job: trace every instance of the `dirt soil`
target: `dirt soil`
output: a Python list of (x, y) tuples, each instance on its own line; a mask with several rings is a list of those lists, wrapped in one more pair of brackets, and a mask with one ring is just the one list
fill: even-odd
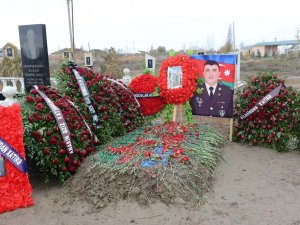
[(40, 181), (32, 180), (33, 196), (35, 203), (33, 207), (15, 210), (0, 215), (0, 225), (7, 225), (92, 225), (96, 224), (115, 225), (135, 224), (148, 225), (160, 224), (173, 225), (197, 224), (202, 225), (236, 224), (251, 225), (300, 225), (300, 152), (278, 153), (273, 150), (260, 147), (252, 147), (235, 143), (231, 143), (224, 148), (224, 155), (225, 161), (222, 161), (217, 169), (212, 190), (206, 195), (206, 203), (198, 207), (191, 207), (188, 202), (178, 200), (169, 205), (159, 202), (148, 205), (142, 205), (135, 201), (121, 200), (110, 204), (99, 211), (94, 212), (90, 211), (90, 203), (76, 199), (71, 203), (64, 200), (63, 196), (66, 189), (56, 184), (46, 185)]

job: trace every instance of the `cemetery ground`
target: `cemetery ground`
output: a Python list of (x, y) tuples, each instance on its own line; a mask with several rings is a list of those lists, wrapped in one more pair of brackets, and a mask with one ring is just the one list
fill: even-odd
[[(255, 147), (232, 142), (226, 145), (221, 149), (224, 158), (216, 168), (210, 190), (205, 194), (202, 205), (195, 207), (179, 198), (175, 202), (168, 205), (160, 202), (154, 202), (147, 205), (140, 204), (134, 199), (116, 201), (111, 203), (106, 207), (96, 209), (89, 203), (83, 200), (89, 197), (83, 193), (74, 194), (74, 199), (67, 199), (69, 189), (56, 183), (44, 184), (43, 179), (35, 178), (31, 179), (33, 191), (34, 206), (0, 214), (0, 225), (41, 225), (58, 225), (81, 224), (94, 225), (98, 224), (115, 225), (136, 224), (147, 225), (166, 224), (183, 225), (187, 224), (194, 225), (222, 224), (229, 225), (235, 224), (248, 225), (258, 224), (267, 225), (300, 225), (300, 155), (299, 151), (280, 153), (274, 150), (261, 147)], [(286, 67), (278, 67), (280, 76), (288, 75), (287, 84), (296, 87), (300, 87), (299, 58), (286, 62)], [(280, 63), (280, 58), (270, 61), (266, 59), (248, 61), (246, 70), (241, 64), (242, 74), (241, 78), (245, 79), (248, 75), (252, 75), (264, 68), (272, 68)], [(77, 174), (66, 183), (75, 180), (73, 192), (81, 185), (83, 171), (90, 167), (90, 158), (87, 158)], [(103, 195), (100, 190), (96, 195)], [(261, 65), (258, 61), (266, 64)]]
[[(208, 225), (231, 224), (251, 225), (255, 224), (290, 225), (300, 225), (300, 219), (299, 213), (300, 207), (300, 156), (299, 152), (279, 153), (273, 150), (260, 147), (253, 147), (236, 143), (229, 143), (222, 150), (224, 158), (216, 169), (212, 187), (204, 199), (204, 203), (198, 207), (191, 207), (188, 202), (184, 202), (181, 198), (169, 205), (157, 202), (146, 206), (138, 204), (134, 199), (117, 201), (100, 210), (91, 209), (91, 205), (84, 201), (78, 201), (78, 195), (71, 201), (66, 201), (65, 197), (68, 190), (55, 183), (46, 186), (41, 179), (32, 179), (34, 206), (17, 210), (0, 215), (0, 225), (41, 225), (59, 225), (80, 224), (95, 225), (102, 224), (109, 225), (140, 224), (144, 225), (165, 224), (191, 224)], [(84, 170), (89, 166), (88, 157), (80, 170)], [(81, 173), (79, 171), (76, 181), (80, 182)], [(81, 199), (86, 197), (81, 193)], [(74, 188), (80, 184), (75, 183)]]

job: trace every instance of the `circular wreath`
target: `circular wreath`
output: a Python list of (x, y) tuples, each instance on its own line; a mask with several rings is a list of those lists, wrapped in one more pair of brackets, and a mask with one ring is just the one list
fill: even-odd
[[(130, 82), (129, 87), (133, 93), (152, 93), (156, 91), (157, 85), (157, 78), (150, 74), (143, 74), (141, 75), (140, 75), (135, 78)], [(157, 97), (143, 98), (138, 98), (141, 108), (141, 113), (145, 116), (153, 115), (161, 111), (165, 104), (165, 102), (163, 98), (159, 96), (155, 96)]]
[(50, 176), (55, 176), (62, 182), (75, 172), (80, 165), (80, 164), (87, 155), (95, 150), (94, 145), (94, 140), (91, 135), (80, 114), (66, 99), (61, 97), (56, 89), (50, 89), (47, 87), (39, 86), (39, 88), (47, 97), (51, 99), (54, 104), (61, 110), (70, 132), (70, 136), (74, 151), (74, 156), (73, 160), (69, 157), (66, 144), (61, 134), (57, 123), (50, 109), (43, 98), (38, 93), (34, 88), (28, 96), (23, 104), (23, 112), (25, 131), (24, 138), (27, 149), (27, 156), (40, 173), (45, 176), (46, 182)]
[(236, 140), (248, 143), (252, 145), (260, 144), (282, 151), (288, 151), (292, 148), (289, 145), (290, 137), (299, 135), (299, 118), (300, 114), (299, 110), (300, 106), (300, 95), (296, 91), (289, 87), (280, 91), (278, 96), (277, 96), (246, 118), (242, 120), (240, 117), (245, 114), (256, 105), (256, 103), (274, 89), (280, 85), (280, 83), (284, 84), (284, 80), (279, 78), (271, 72), (263, 72), (265, 73), (260, 73), (252, 79), (249, 85), (240, 92), (237, 93), (237, 98), (235, 102), (235, 117), (238, 118), (235, 124), (235, 132), (234, 132)]
[[(187, 55), (180, 54), (176, 56), (172, 56), (165, 60), (161, 65), (158, 77), (158, 85), (160, 89), (160, 96), (162, 96), (168, 104), (182, 104), (189, 100), (193, 95), (196, 90), (198, 74), (196, 68), (195, 62)], [(182, 87), (170, 89), (168, 89), (168, 84), (167, 75), (168, 67), (173, 67), (175, 66), (181, 66), (182, 70)]]

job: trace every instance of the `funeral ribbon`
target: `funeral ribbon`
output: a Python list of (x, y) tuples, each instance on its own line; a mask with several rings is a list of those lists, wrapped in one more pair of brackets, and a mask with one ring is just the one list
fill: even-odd
[(136, 98), (154, 98), (159, 96), (152, 94), (154, 93), (135, 93), (134, 96)]
[(80, 112), (80, 111), (76, 105), (75, 104), (75, 103), (69, 100), (62, 96), (62, 95), (59, 94), (57, 95), (64, 99), (68, 102), (69, 102), (70, 105), (73, 106), (78, 113), (81, 118), (83, 121), (90, 134), (91, 137), (95, 139), (95, 137), (91, 130), (90, 126), (89, 126), (84, 117)]
[(91, 137), (92, 138), (95, 140), (96, 136), (92, 133), (91, 129), (87, 122), (86, 123), (85, 119), (80, 112), (77, 106), (71, 101), (67, 99), (66, 99), (70, 104), (71, 105), (74, 107), (83, 121), (85, 125), (88, 130)]
[(97, 128), (101, 128), (102, 127), (100, 121), (96, 112), (96, 109), (93, 107), (91, 97), (90, 99), (90, 94), (86, 84), (85, 80), (79, 73), (76, 69), (72, 68), (73, 71), (76, 79), (79, 85), (80, 90), (86, 105), (88, 109), (92, 116), (93, 121), (93, 125)]
[(74, 149), (71, 140), (70, 136), (70, 132), (66, 122), (60, 109), (46, 96), (43, 92), (39, 90), (37, 86), (34, 86), (34, 87), (42, 98), (43, 98), (54, 116), (60, 130), (60, 132), (66, 145), (67, 151), (69, 156), (71, 160), (72, 161), (74, 157)]
[(0, 155), (1, 155), (8, 160), (23, 173), (27, 173), (28, 168), (25, 160), (13, 147), (0, 137)]
[(283, 86), (282, 82), (281, 84), (270, 92), (260, 100), (257, 102), (255, 106), (248, 111), (243, 115), (239, 118), (242, 119), (242, 120), (246, 118), (256, 111), (257, 111), (259, 107), (263, 107), (265, 105), (275, 97), (279, 94), (280, 91)]

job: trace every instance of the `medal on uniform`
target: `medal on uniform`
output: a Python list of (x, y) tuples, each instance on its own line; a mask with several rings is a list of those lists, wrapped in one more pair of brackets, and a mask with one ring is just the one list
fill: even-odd
[(200, 109), (203, 102), (202, 98), (198, 97), (196, 97), (196, 100), (199, 105), (199, 107)]
[(224, 117), (225, 113), (225, 111), (226, 110), (223, 109), (219, 110), (219, 113), (221, 117)]

